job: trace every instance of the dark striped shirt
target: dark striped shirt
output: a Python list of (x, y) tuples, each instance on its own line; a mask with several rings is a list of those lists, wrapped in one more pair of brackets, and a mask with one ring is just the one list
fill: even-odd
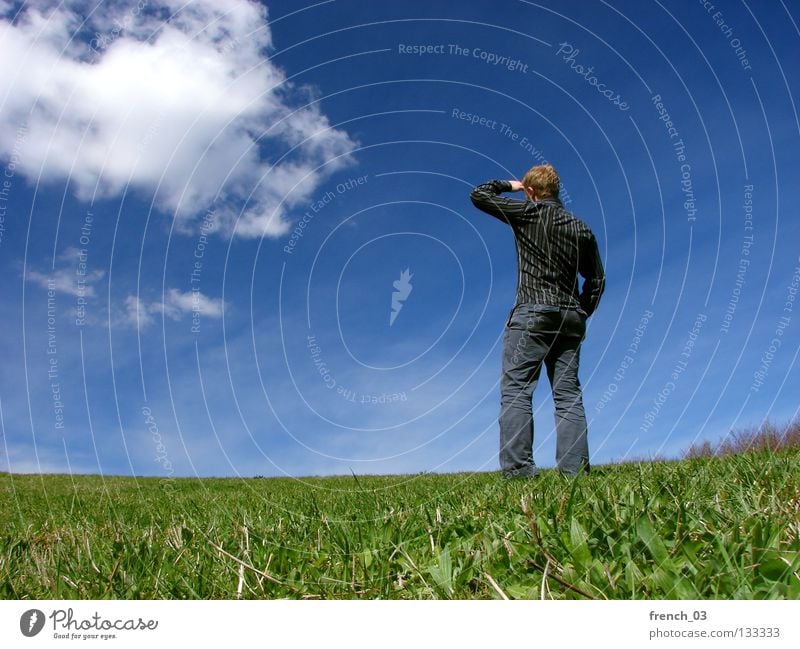
[[(565, 209), (558, 198), (547, 198), (537, 201), (509, 199), (499, 195), (503, 192), (512, 191), (510, 182), (503, 180), (491, 180), (474, 188), (470, 196), (475, 207), (511, 225), (515, 237), (518, 263), (516, 304), (527, 303), (553, 305), (568, 308), (582, 309), (588, 316), (596, 309), (604, 289), (605, 276), (595, 236), (587, 225)], [(578, 275), (585, 279), (582, 288), (579, 292)]]

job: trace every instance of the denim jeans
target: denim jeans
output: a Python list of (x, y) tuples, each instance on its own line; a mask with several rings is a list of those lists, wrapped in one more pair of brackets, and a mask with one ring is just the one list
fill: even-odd
[(511, 311), (504, 334), (503, 365), (501, 384), (500, 441), (500, 458), (501, 470), (506, 477), (535, 475), (537, 471), (532, 450), (534, 433), (532, 406), (532, 396), (538, 382), (543, 362), (551, 385), (555, 410), (557, 467), (564, 474), (575, 475), (582, 471), (589, 472), (589, 461), (586, 420), (578, 375), (580, 347), (586, 331), (584, 311), (537, 304), (519, 304)]

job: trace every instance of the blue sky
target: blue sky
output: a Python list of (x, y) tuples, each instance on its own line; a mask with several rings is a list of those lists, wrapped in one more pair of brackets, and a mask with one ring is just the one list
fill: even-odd
[[(593, 463), (680, 453), (696, 440), (717, 441), (730, 430), (796, 417), (800, 339), (798, 154), (798, 2), (637, 2), (319, 2), (201, 2), (184, 7), (178, 2), (0, 3), (0, 257), (4, 319), (0, 364), (1, 470), (175, 476), (400, 473), (497, 469), (500, 339), (515, 292), (516, 262), (511, 231), (470, 204), (469, 189), (490, 178), (520, 178), (529, 167), (546, 160), (559, 169), (565, 205), (595, 230), (608, 275), (606, 294), (588, 329), (581, 370)], [(535, 457), (540, 466), (553, 466), (555, 442), (549, 387), (544, 379), (535, 395)]]

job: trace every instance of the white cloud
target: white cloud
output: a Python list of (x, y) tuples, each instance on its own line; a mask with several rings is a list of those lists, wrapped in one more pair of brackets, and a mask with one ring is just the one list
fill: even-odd
[(101, 269), (89, 270), (86, 266), (87, 261), (82, 251), (71, 246), (58, 256), (58, 260), (64, 265), (49, 272), (43, 273), (34, 269), (28, 269), (25, 274), (26, 279), (46, 289), (52, 288), (57, 291), (78, 297), (90, 298), (95, 296), (94, 284), (105, 276), (105, 271)]
[(172, 288), (167, 291), (164, 301), (153, 303), (152, 308), (163, 311), (166, 316), (176, 320), (186, 313), (198, 313), (199, 315), (217, 318), (221, 317), (223, 312), (222, 300), (210, 298), (198, 291), (192, 291), (182, 292), (177, 289)]
[(150, 325), (154, 322), (154, 318), (148, 311), (147, 307), (137, 296), (129, 295), (125, 301), (125, 314), (119, 323), (130, 325), (137, 329), (143, 329)]
[(213, 318), (220, 318), (223, 314), (224, 305), (221, 299), (210, 298), (199, 291), (189, 291), (183, 292), (174, 288), (169, 288), (162, 299), (146, 303), (135, 295), (128, 295), (125, 300), (125, 312), (118, 322), (140, 329), (146, 328), (155, 322), (155, 316), (161, 314), (173, 320), (179, 320), (187, 314)]
[[(125, 299), (122, 313), (111, 320), (114, 324), (127, 325), (142, 329), (154, 323), (157, 315), (161, 314), (173, 320), (179, 320), (186, 314), (217, 319), (222, 317), (225, 305), (221, 299), (212, 298), (197, 290), (181, 291), (175, 288), (169, 288), (163, 295), (163, 299), (146, 302), (135, 295), (128, 295)], [(51, 289), (80, 298), (88, 299), (98, 297), (94, 285), (106, 276), (105, 269), (87, 269), (87, 257), (84, 251), (74, 247), (69, 247), (57, 256), (58, 266), (49, 272), (41, 272), (35, 269), (26, 269), (25, 279), (47, 290)], [(95, 319), (89, 318), (91, 324), (96, 324)]]
[[(91, 11), (82, 3), (72, 0), (58, 4), (25, 5), (12, 24), (9, 17), (0, 18), (0, 156), (17, 155), (16, 172), (51, 180), (70, 178), (79, 198), (118, 196), (129, 185), (154, 198), (156, 207), (176, 215), (178, 229), (190, 230), (219, 194), (217, 206), (222, 234), (250, 237), (279, 236), (289, 229), (287, 209), (311, 197), (325, 176), (348, 163), (355, 144), (345, 131), (332, 128), (316, 103), (302, 108), (311, 92), (287, 81), (285, 73), (265, 56), (272, 42), (264, 7), (248, 0), (162, 0), (158, 2), (100, 3)], [(296, 148), (273, 167), (292, 147)]]

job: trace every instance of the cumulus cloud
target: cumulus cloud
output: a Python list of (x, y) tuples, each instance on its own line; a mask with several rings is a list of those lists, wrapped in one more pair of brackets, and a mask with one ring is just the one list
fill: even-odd
[(171, 287), (164, 295), (163, 300), (146, 303), (135, 295), (130, 295), (124, 300), (125, 312), (119, 323), (142, 329), (154, 323), (156, 315), (161, 314), (173, 320), (180, 320), (184, 315), (189, 314), (213, 318), (222, 318), (224, 305), (221, 299), (210, 298), (199, 291), (189, 291), (183, 292)]
[(71, 246), (58, 256), (59, 266), (48, 272), (42, 272), (32, 268), (26, 270), (24, 278), (46, 289), (53, 289), (59, 292), (75, 296), (89, 298), (95, 296), (95, 284), (105, 276), (105, 271), (101, 269), (88, 270), (85, 252)]
[[(96, 6), (75, 0), (25, 5), (12, 17), (9, 3), (0, 6), (0, 156), (9, 157), (16, 147), (18, 173), (55, 180), (69, 179), (80, 199), (117, 196), (130, 186), (153, 200), (157, 208), (176, 217), (176, 226), (183, 231), (194, 229), (201, 215), (213, 205), (218, 212), (221, 233), (246, 237), (279, 236), (289, 230), (290, 208), (309, 199), (326, 176), (348, 164), (356, 144), (345, 131), (333, 128), (313, 98), (313, 90), (287, 81), (286, 74), (266, 56), (272, 44), (265, 6), (246, 0), (178, 0), (98, 2)], [(20, 127), (25, 127), (24, 145), (19, 144)]]
[(147, 307), (137, 296), (129, 295), (125, 300), (125, 314), (117, 324), (126, 324), (138, 329), (144, 329), (153, 323), (154, 319)]
[(217, 318), (221, 317), (223, 312), (222, 301), (218, 299), (212, 299), (197, 291), (190, 291), (182, 292), (177, 289), (170, 288), (162, 302), (153, 303), (152, 308), (162, 311), (166, 316), (176, 320), (186, 313), (196, 312), (200, 315)]
[[(110, 321), (114, 324), (144, 329), (154, 323), (160, 314), (172, 320), (179, 320), (187, 314), (217, 319), (222, 317), (225, 305), (221, 299), (212, 298), (197, 290), (182, 291), (175, 288), (168, 288), (160, 300), (151, 300), (146, 302), (135, 295), (129, 295), (124, 299), (122, 311)], [(56, 266), (48, 272), (43, 272), (32, 267), (25, 270), (25, 279), (47, 290), (52, 290), (80, 298), (82, 304), (87, 304), (86, 300), (97, 298), (96, 286), (106, 275), (106, 270), (89, 268), (86, 251), (75, 247), (68, 247), (56, 257)], [(97, 321), (82, 314), (90, 324), (97, 324)], [(71, 313), (75, 314), (74, 307)]]

